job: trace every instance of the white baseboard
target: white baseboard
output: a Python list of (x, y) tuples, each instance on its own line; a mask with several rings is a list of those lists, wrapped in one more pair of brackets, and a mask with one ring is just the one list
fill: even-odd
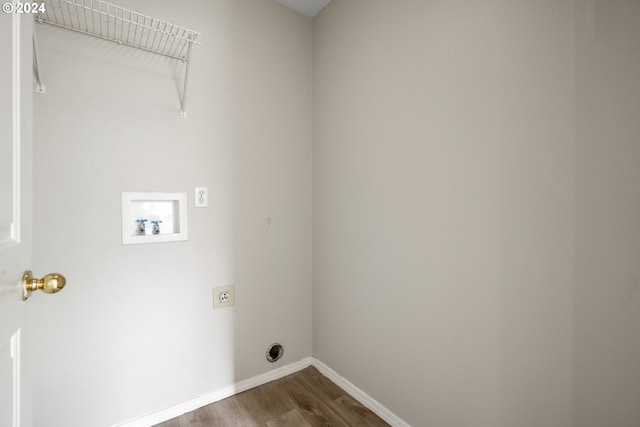
[(364, 406), (370, 410), (393, 427), (411, 427), (410, 425), (359, 388), (334, 371), (324, 363), (315, 358), (311, 358), (311, 364), (315, 367), (324, 375)]
[(235, 383), (199, 397), (156, 412), (115, 425), (112, 427), (150, 427), (226, 398), (269, 382), (297, 372), (309, 366), (314, 366), (324, 375), (330, 379), (363, 405), (369, 409), (393, 427), (411, 427), (411, 426), (343, 377), (338, 374), (322, 362), (312, 357), (308, 357), (260, 375)]
[(150, 427), (205, 406), (234, 395), (269, 382), (297, 372), (311, 365), (311, 356), (296, 362), (281, 367), (273, 370), (213, 391), (204, 395), (162, 410), (115, 425), (112, 427)]

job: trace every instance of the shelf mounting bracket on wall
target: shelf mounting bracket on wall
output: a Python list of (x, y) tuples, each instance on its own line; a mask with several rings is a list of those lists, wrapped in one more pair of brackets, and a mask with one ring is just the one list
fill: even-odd
[[(182, 98), (180, 104), (182, 117), (186, 117), (186, 97), (191, 55), (191, 51), (195, 44), (200, 44), (201, 34), (197, 32), (100, 0), (43, 0), (35, 17), (36, 22), (49, 24), (85, 34), (172, 58), (184, 62), (185, 68)], [(38, 62), (36, 48), (34, 47), (34, 68), (40, 93), (45, 93)], [(34, 46), (36, 42), (34, 37)]]
[(38, 60), (38, 54), (36, 36), (35, 30), (32, 37), (33, 47), (33, 62), (34, 72), (36, 80), (36, 92), (42, 94), (46, 94), (46, 88), (44, 83), (41, 78), (40, 67)]

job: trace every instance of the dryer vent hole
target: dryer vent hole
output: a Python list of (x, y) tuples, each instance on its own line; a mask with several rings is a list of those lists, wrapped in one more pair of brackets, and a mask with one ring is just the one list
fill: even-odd
[(275, 343), (277, 344), (272, 344), (268, 349), (266, 355), (266, 359), (270, 362), (275, 362), (280, 359), (283, 355), (284, 351), (284, 349), (282, 345)]

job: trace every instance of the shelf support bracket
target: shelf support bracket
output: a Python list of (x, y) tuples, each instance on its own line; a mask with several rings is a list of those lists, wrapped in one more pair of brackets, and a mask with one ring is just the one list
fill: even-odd
[(188, 47), (187, 54), (185, 60), (186, 63), (185, 66), (184, 84), (182, 97), (181, 104), (181, 118), (187, 118), (186, 105), (187, 91), (190, 66), (191, 58), (191, 51), (193, 46), (193, 41), (188, 41)]
[(38, 53), (36, 35), (35, 27), (32, 34), (33, 50), (33, 64), (34, 72), (36, 80), (36, 92), (42, 94), (46, 94), (46, 87), (41, 77), (40, 66), (38, 60)]

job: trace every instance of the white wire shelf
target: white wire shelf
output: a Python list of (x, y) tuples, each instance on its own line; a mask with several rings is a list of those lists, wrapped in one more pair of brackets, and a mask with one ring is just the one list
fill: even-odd
[(36, 15), (36, 21), (46, 23), (100, 38), (174, 58), (186, 61), (193, 44), (200, 44), (201, 34), (197, 32), (101, 0), (43, 0), (45, 12), (41, 12)]
[[(180, 104), (182, 118), (186, 117), (186, 97), (190, 63), (191, 50), (195, 44), (200, 44), (201, 34), (197, 32), (101, 0), (42, 0), (39, 12), (35, 17), (37, 22), (49, 24), (85, 34), (180, 60), (185, 63), (184, 86)], [(34, 62), (38, 93), (46, 93), (46, 88), (42, 80), (37, 58), (37, 45), (34, 32)]]

